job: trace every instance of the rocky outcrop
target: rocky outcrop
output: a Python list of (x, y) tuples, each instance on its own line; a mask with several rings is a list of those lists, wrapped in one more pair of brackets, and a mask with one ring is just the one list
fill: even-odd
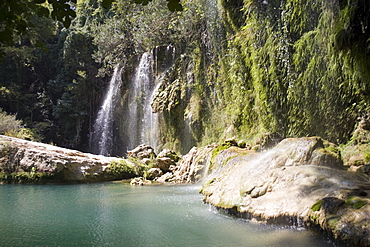
[(209, 145), (209, 146), (198, 148), (195, 147), (190, 150), (188, 154), (184, 155), (177, 165), (172, 167), (169, 172), (165, 173), (164, 175), (157, 179), (157, 181), (162, 183), (167, 182), (179, 184), (186, 183), (193, 183), (201, 181), (201, 180), (206, 172), (207, 167), (208, 168), (212, 153), (215, 147), (214, 145)]
[[(4, 136), (0, 136), (0, 182), (51, 182), (84, 182), (112, 180), (126, 176), (123, 174), (115, 174), (109, 169), (112, 162), (119, 162), (121, 159), (90, 154), (46, 144), (28, 141), (16, 138)], [(133, 176), (129, 172), (126, 174), (128, 177)]]
[(148, 158), (148, 159), (157, 157), (156, 156), (156, 155), (153, 148), (151, 146), (144, 144), (142, 144), (132, 150), (131, 150), (127, 152), (127, 156), (132, 158), (141, 159)]
[(317, 137), (309, 138), (285, 139), (272, 149), (260, 153), (250, 150), (232, 147), (221, 151), (209, 161), (212, 169), (204, 181), (202, 192), (204, 196), (204, 201), (235, 215), (270, 223), (317, 225), (329, 232), (336, 238), (343, 240), (352, 245), (365, 246), (370, 246), (370, 183), (368, 179), (360, 174), (348, 171), (344, 167), (339, 153), (334, 146)]

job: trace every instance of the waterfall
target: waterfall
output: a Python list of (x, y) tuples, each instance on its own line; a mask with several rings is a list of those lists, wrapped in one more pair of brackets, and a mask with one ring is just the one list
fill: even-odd
[(95, 153), (107, 156), (111, 155), (110, 151), (111, 152), (113, 144), (113, 127), (114, 111), (115, 105), (119, 96), (120, 87), (122, 83), (121, 74), (123, 67), (120, 68), (118, 64), (115, 69), (112, 77), (110, 81), (109, 86), (104, 99), (102, 106), (97, 115), (97, 117), (93, 127), (93, 131), (92, 135), (90, 139), (90, 146), (93, 153)]
[(155, 87), (155, 79), (153, 73), (153, 57), (151, 53), (146, 52), (141, 57), (138, 67), (137, 67), (130, 91), (129, 103), (128, 104), (129, 110), (128, 128), (129, 130), (128, 135), (129, 143), (128, 148), (131, 149), (141, 144), (146, 144), (156, 147), (156, 134), (157, 114), (153, 113), (151, 108), (152, 94)]
[(132, 149), (141, 144), (147, 144), (154, 148), (157, 152), (160, 144), (159, 137), (160, 132), (159, 125), (159, 113), (153, 113), (151, 105), (154, 95), (161, 85), (165, 73), (173, 63), (175, 58), (175, 47), (169, 45), (165, 47), (159, 46), (153, 49), (152, 52), (146, 52), (141, 56), (139, 64), (136, 69), (130, 92), (128, 107), (128, 143), (127, 148)]
[(165, 76), (166, 71), (171, 67), (174, 62), (175, 56), (175, 47), (170, 46), (159, 46), (155, 48), (150, 52), (143, 53), (138, 63), (134, 68), (135, 68), (131, 74), (128, 65), (125, 73), (126, 79), (123, 85), (121, 77), (123, 68), (118, 66), (115, 69), (102, 105), (97, 115), (90, 141), (90, 148), (91, 152), (103, 155), (118, 156), (125, 156), (127, 151), (133, 149), (141, 144), (147, 144), (153, 147), (156, 152), (159, 151), (160, 141), (160, 113), (153, 113), (151, 105), (155, 93), (160, 87)]

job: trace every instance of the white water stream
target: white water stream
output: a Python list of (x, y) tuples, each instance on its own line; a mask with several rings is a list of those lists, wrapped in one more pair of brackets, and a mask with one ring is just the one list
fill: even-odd
[(151, 53), (144, 53), (141, 57), (139, 64), (136, 70), (130, 93), (128, 107), (129, 116), (128, 123), (129, 134), (128, 132), (129, 143), (128, 148), (131, 149), (141, 144), (147, 144), (155, 147), (157, 138), (155, 137), (157, 124), (157, 114), (152, 113), (151, 105), (152, 99), (152, 92), (155, 87), (155, 82), (153, 72), (153, 57)]
[(102, 155), (109, 156), (112, 149), (113, 141), (113, 120), (114, 110), (115, 104), (119, 95), (120, 87), (122, 83), (121, 74), (123, 67), (117, 65), (115, 69), (112, 77), (109, 84), (108, 90), (106, 94), (102, 105), (97, 115), (97, 117), (93, 127), (93, 131), (90, 145), (93, 152)]

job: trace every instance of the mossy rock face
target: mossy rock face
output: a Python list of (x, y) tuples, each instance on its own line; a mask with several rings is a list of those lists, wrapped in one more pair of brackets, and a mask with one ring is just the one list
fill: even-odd
[(118, 161), (114, 161), (105, 169), (104, 174), (104, 176), (111, 177), (115, 179), (125, 179), (132, 178), (132, 177), (140, 175), (141, 174), (136, 174), (136, 172), (133, 164), (129, 164), (129, 163), (123, 160), (116, 160)]
[(57, 177), (54, 174), (37, 172), (14, 172), (10, 173), (2, 172), (0, 174), (0, 183), (22, 184), (40, 184), (56, 182), (58, 181)]

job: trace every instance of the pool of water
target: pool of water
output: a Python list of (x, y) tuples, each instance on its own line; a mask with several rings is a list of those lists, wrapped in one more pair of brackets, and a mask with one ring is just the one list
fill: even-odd
[(175, 186), (154, 186), (132, 187), (121, 182), (71, 185), (0, 185), (0, 246), (174, 246), (285, 246), (336, 246), (332, 242), (320, 234), (309, 230), (293, 228), (272, 226), (254, 223), (218, 213), (214, 208), (202, 203), (202, 197), (197, 191), (201, 188), (197, 185)]

